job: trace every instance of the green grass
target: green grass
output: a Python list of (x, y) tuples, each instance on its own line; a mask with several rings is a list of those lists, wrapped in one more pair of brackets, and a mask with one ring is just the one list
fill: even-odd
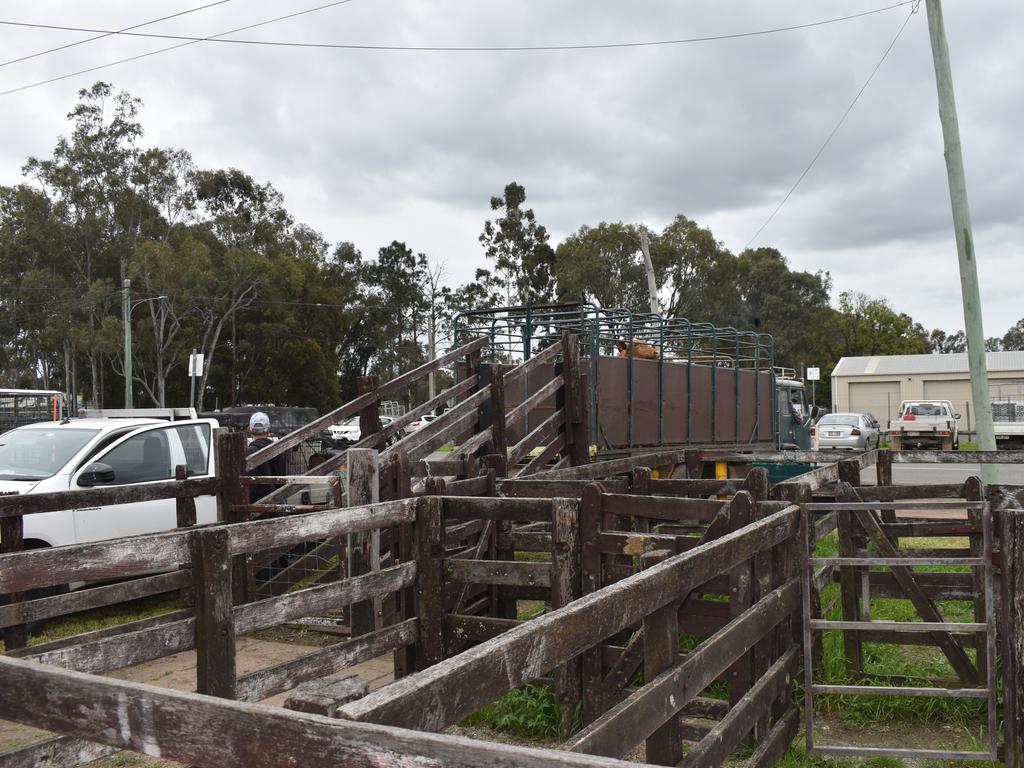
[[(129, 622), (141, 620), (180, 609), (181, 605), (179, 593), (173, 592), (140, 599), (112, 606), (98, 608), (49, 620), (43, 624), (42, 631), (29, 637), (29, 645), (35, 645), (107, 628)], [(0, 650), (5, 650), (4, 644), (0, 640)]]
[[(839, 759), (807, 754), (802, 735), (791, 745), (778, 764), (778, 768), (901, 768), (906, 764), (900, 759), (883, 757), (869, 758), (845, 758)], [(983, 761), (977, 762), (942, 760), (927, 760), (914, 763), (927, 768), (998, 768), (999, 763)], [(961, 748), (970, 751), (987, 751), (987, 743), (977, 735), (969, 732), (964, 734)]]
[(500, 731), (524, 738), (537, 740), (558, 738), (561, 728), (561, 717), (556, 696), (549, 686), (537, 683), (531, 683), (521, 688), (513, 690), (497, 701), (484, 707), (463, 721), (464, 725), (483, 724)]
[(778, 768), (903, 768), (903, 763), (900, 759), (888, 758), (848, 759), (836, 759), (813, 755), (807, 753), (801, 738), (800, 742), (792, 744), (778, 764)]
[(978, 443), (975, 441), (959, 441), (959, 451), (978, 451)]
[[(982, 699), (970, 699), (852, 695), (820, 695), (815, 697), (815, 711), (820, 714), (837, 717), (844, 722), (865, 725), (875, 722), (926, 723), (944, 723), (966, 728), (983, 724), (986, 717), (986, 702)], [(956, 678), (955, 673), (940, 650), (934, 647), (864, 643), (864, 671), (869, 674), (905, 676), (909, 678)], [(823, 666), (818, 679), (831, 684), (890, 685), (886, 680), (852, 679), (847, 675), (842, 631), (829, 631), (823, 635)], [(909, 622), (922, 620), (909, 600), (890, 598), (871, 598), (871, 619)], [(944, 600), (935, 604), (947, 621), (973, 621), (973, 607), (970, 600)], [(966, 547), (966, 538), (947, 537), (931, 539), (903, 539), (901, 545), (911, 547)], [(838, 551), (838, 538), (834, 533), (816, 545), (815, 556), (835, 556)], [(838, 594), (839, 584), (833, 583), (820, 593), (822, 606), (828, 606)], [(929, 566), (913, 569), (940, 571), (969, 570), (969, 567)], [(842, 618), (841, 606), (837, 603), (825, 618), (836, 620)], [(923, 680), (910, 684), (931, 685)], [(974, 660), (974, 651), (968, 648), (967, 653)], [(883, 565), (875, 570), (887, 570)]]

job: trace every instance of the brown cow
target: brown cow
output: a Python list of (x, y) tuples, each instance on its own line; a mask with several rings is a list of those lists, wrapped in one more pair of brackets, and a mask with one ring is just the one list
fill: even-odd
[(628, 357), (631, 355), (636, 358), (647, 359), (660, 359), (660, 353), (650, 344), (635, 338), (630, 342), (626, 342), (619, 339), (616, 343), (619, 357)]

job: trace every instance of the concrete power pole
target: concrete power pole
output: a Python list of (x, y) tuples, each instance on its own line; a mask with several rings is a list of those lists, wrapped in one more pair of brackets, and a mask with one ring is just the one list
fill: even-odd
[[(977, 442), (980, 450), (995, 450), (996, 446), (988, 386), (987, 364), (977, 269), (954, 93), (948, 49), (940, 0), (926, 0), (926, 6), (937, 88), (940, 119), (942, 130), (959, 266), (973, 404), (976, 416)], [(981, 464), (981, 480), (986, 483), (997, 482), (996, 466)]]
[(649, 248), (649, 242), (646, 231), (642, 227), (640, 230), (641, 248), (645, 261), (647, 278), (650, 301), (651, 313), (656, 314), (660, 314), (660, 303), (658, 297), (654, 270)]

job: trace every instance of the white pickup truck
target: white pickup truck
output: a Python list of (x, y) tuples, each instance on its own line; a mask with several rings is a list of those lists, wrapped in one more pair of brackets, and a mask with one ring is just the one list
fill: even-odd
[[(99, 487), (133, 486), (173, 479), (176, 466), (185, 465), (191, 478), (214, 475), (212, 436), (219, 423), (212, 419), (192, 419), (170, 422), (150, 418), (82, 419), (26, 425), (0, 435), (0, 493), (31, 494)], [(80, 508), (24, 516), (24, 535), (26, 548), (74, 544), (174, 529), (176, 525), (176, 504), (174, 498), (130, 504)], [(217, 522), (217, 500), (213, 495), (196, 498), (197, 523)]]
[(891, 449), (898, 450), (912, 448), (929, 448), (943, 450), (957, 450), (959, 446), (959, 437), (957, 424), (960, 414), (955, 412), (951, 402), (947, 400), (932, 400), (926, 401), (908, 400), (902, 402), (898, 417), (889, 422), (887, 437)]
[(996, 446), (998, 450), (1019, 449), (1024, 449), (1024, 400), (1018, 399), (1014, 400), (997, 400), (991, 402)]

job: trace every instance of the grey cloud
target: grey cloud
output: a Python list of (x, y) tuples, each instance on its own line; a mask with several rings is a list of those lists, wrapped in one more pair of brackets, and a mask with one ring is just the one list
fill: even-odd
[[(293, 213), (333, 241), (353, 239), (366, 255), (395, 237), (409, 237), (411, 247), (451, 258), (453, 279), (468, 279), (483, 259), (476, 237), (489, 214), (488, 199), (513, 178), (526, 185), (530, 204), (556, 238), (602, 220), (645, 221), (659, 227), (680, 212), (707, 224), (734, 250), (741, 248), (784, 194), (850, 101), (909, 10), (904, 8), (841, 24), (763, 37), (674, 47), (576, 52), (431, 54), (275, 49), (203, 44), (2, 99), (6, 118), (0, 125), (0, 183), (15, 183), (25, 156), (49, 151), (78, 89), (101, 77), (143, 98), (147, 142), (188, 148), (202, 167), (236, 166), (282, 190)], [(923, 7), (836, 138), (758, 243), (777, 246), (800, 268), (831, 270), (837, 286), (889, 296), (899, 308), (949, 328), (960, 323), (956, 282), (944, 274), (928, 284), (942, 301), (916, 307), (911, 292), (892, 289), (950, 244), (952, 235), (926, 25)], [(559, 3), (428, 0), (357, 0), (344, 6), (246, 33), (251, 38), (407, 44), (593, 43), (689, 36), (772, 27), (866, 10), (885, 3), (869, 0), (698, 3), (565, 0)], [(1024, 176), (1016, 139), (1024, 125), (1020, 53), (1013, 36), (1024, 20), (1024, 7), (988, 0), (946, 6), (976, 233), (998, 271), (997, 286), (988, 291), (989, 268), (982, 262), (983, 291), (997, 325), (1009, 325), (1024, 278), (1013, 268), (1023, 223)], [(161, 44), (110, 39), (0, 71), (0, 81), (13, 86)], [(139, 21), (147, 15), (125, 0), (82, 5), (65, 0), (45, 5), (8, 2), (7, 17), (117, 26)], [(282, 13), (271, 0), (246, 0), (179, 19), (159, 30), (207, 34)], [(2, 31), (15, 54), (75, 36)]]

